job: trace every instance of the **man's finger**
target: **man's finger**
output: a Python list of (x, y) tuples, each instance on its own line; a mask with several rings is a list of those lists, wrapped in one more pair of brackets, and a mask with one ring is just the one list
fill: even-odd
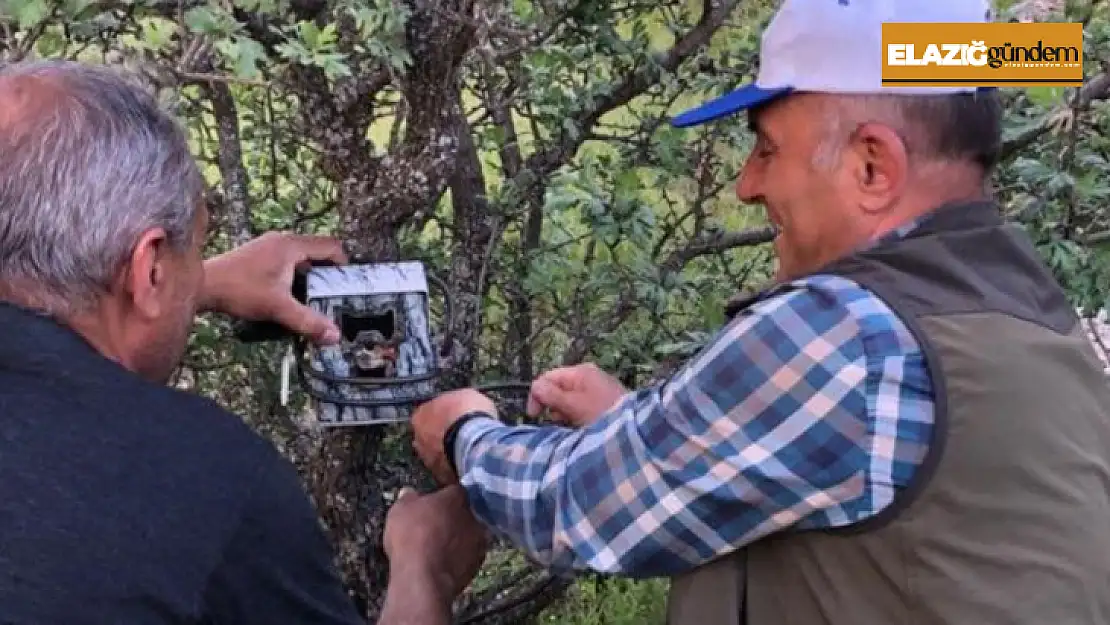
[(543, 409), (543, 407), (534, 393), (530, 391), (526, 403), (526, 412), (529, 417), (536, 417)]
[(560, 387), (566, 390), (570, 390), (576, 386), (580, 377), (580, 369), (576, 366), (562, 366), (551, 369), (538, 376), (537, 381), (542, 380), (546, 382)]
[(548, 408), (555, 412), (561, 412), (568, 413), (574, 411), (570, 409), (570, 395), (566, 390), (544, 378), (539, 378), (532, 384), (529, 399), (530, 405), (533, 399), (536, 405)]
[[(545, 398), (553, 392), (549, 387), (558, 387), (567, 392), (576, 387), (579, 374), (575, 366), (563, 366), (546, 371), (534, 380), (526, 404), (526, 412), (531, 417), (535, 417), (545, 408), (551, 407)], [(540, 394), (535, 393), (537, 386), (541, 387)]]
[(290, 234), (290, 240), (293, 244), (292, 248), (296, 251), (298, 264), (303, 265), (311, 261), (327, 260), (339, 265), (347, 264), (349, 260), (339, 240), (332, 237), (311, 235)]
[(296, 333), (306, 337), (316, 345), (329, 345), (340, 341), (340, 330), (327, 316), (317, 312), (289, 297), (285, 305), (273, 315), (276, 321)]
[[(547, 406), (544, 400), (545, 395), (543, 389), (551, 384), (542, 376), (531, 383), (529, 394), (526, 403), (526, 412), (531, 417), (537, 417)], [(539, 387), (540, 393), (536, 392)]]

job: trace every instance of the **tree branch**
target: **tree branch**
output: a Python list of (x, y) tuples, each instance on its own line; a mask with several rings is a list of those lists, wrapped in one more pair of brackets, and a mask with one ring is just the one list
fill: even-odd
[[(1058, 125), (1064, 116), (1069, 116), (1075, 114), (1067, 111), (1057, 111), (1042, 118), (1040, 122), (1008, 140), (1003, 142), (1000, 152), (1000, 160), (1007, 160), (1035, 142), (1047, 132)], [(1105, 99), (1110, 96), (1110, 66), (1101, 73), (1091, 79), (1079, 89), (1075, 102), (1074, 112), (1078, 112), (1087, 109), (1093, 102)]]
[(672, 252), (664, 262), (663, 266), (676, 271), (694, 258), (735, 248), (757, 245), (769, 242), (774, 239), (775, 230), (772, 226), (754, 228), (733, 232), (716, 232), (698, 237), (690, 241), (683, 247)]
[(628, 319), (637, 308), (636, 293), (634, 282), (628, 281), (618, 297), (610, 314), (605, 316), (605, 321), (599, 327), (591, 328), (585, 333), (575, 336), (562, 355), (561, 364), (565, 366), (575, 365), (581, 362), (597, 342), (600, 337), (614, 331)]
[(504, 625), (519, 623), (522, 617), (533, 615), (560, 596), (574, 582), (569, 579), (545, 574), (528, 587), (519, 592), (517, 596), (486, 608), (475, 614), (465, 617), (459, 621), (460, 625), (476, 625), (480, 623), (492, 625)]
[[(458, 71), (463, 59), (473, 44), (473, 28), (442, 17), (436, 6), (416, 0), (411, 0), (412, 15), (406, 23), (406, 45), (413, 62), (400, 82), (407, 118), (403, 136), (396, 150), (380, 160), (369, 163), (371, 170), (354, 172), (343, 179), (343, 201), (341, 205), (341, 229), (350, 246), (352, 255), (371, 260), (391, 255), (393, 250), (383, 249), (383, 245), (395, 246), (395, 233), (399, 226), (425, 208), (433, 206), (443, 194), (454, 169), (459, 140), (455, 118)], [(470, 10), (472, 0), (452, 0), (450, 9), (464, 13)], [(340, 125), (350, 129), (350, 122)]]
[[(698, 237), (690, 241), (683, 247), (671, 253), (660, 266), (663, 273), (680, 271), (687, 263), (697, 257), (736, 248), (757, 245), (771, 241), (775, 235), (775, 229), (771, 227), (760, 227), (734, 232), (717, 232)], [(621, 292), (610, 314), (605, 316), (605, 321), (600, 327), (582, 335), (576, 335), (562, 355), (562, 365), (572, 365), (581, 362), (600, 336), (614, 331), (630, 317), (637, 307), (634, 289), (630, 286)]]
[(56, 1), (51, 3), (48, 13), (33, 26), (30, 30), (26, 32), (26, 37), (23, 42), (19, 46), (15, 48), (11, 56), (8, 60), (13, 63), (21, 61), (31, 52), (39, 38), (44, 34), (45, 30), (53, 20), (61, 3)]
[(220, 148), (218, 152), (219, 167), (221, 175), (225, 212), (223, 216), (233, 247), (246, 243), (251, 238), (249, 185), (248, 176), (243, 163), (237, 108), (227, 83), (218, 82), (202, 83), (202, 88), (212, 103), (213, 113), (216, 120)]
[(178, 72), (177, 75), (183, 82), (202, 84), (219, 82), (229, 84), (239, 84), (264, 88), (269, 86), (268, 82), (260, 80), (242, 78), (234, 76), (207, 73), (193, 72)]
[[(675, 42), (669, 50), (656, 58), (655, 63), (650, 63), (629, 74), (621, 81), (608, 90), (608, 95), (595, 99), (570, 117), (577, 132), (561, 131), (557, 141), (543, 149), (535, 152), (528, 158), (524, 174), (533, 179), (545, 176), (562, 165), (573, 155), (588, 136), (599, 119), (611, 110), (624, 105), (656, 83), (663, 74), (672, 72), (699, 48), (708, 42), (713, 34), (724, 22), (740, 0), (726, 0), (714, 8), (711, 0), (704, 0), (703, 12), (697, 24)], [(514, 180), (517, 188), (521, 188), (527, 180)]]
[(482, 327), (483, 311), (482, 302), (487, 290), (487, 251), (494, 243), (494, 234), (499, 228), (499, 217), (491, 213), (478, 151), (474, 143), (469, 123), (464, 114), (461, 90), (455, 90), (452, 106), (455, 129), (453, 133), (458, 142), (454, 168), (449, 178), (454, 217), (450, 277), (449, 284), (455, 303), (452, 309), (452, 318), (445, 321), (452, 349), (452, 375), (448, 383), (457, 386), (470, 384), (473, 376)]

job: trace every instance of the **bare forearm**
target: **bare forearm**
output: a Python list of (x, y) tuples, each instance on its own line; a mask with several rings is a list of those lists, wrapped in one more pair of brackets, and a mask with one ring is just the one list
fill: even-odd
[(391, 575), (383, 611), (376, 625), (449, 625), (451, 621), (451, 601), (450, 594), (444, 590), (444, 583), (432, 573), (416, 569), (396, 571)]

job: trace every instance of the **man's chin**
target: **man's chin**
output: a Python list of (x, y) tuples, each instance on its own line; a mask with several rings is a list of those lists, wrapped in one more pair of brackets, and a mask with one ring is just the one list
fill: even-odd
[(796, 280), (805, 276), (807, 272), (795, 264), (789, 261), (784, 262), (782, 254), (776, 254), (773, 277), (775, 284), (781, 284)]
[(792, 279), (791, 274), (791, 262), (783, 260), (790, 257), (784, 253), (782, 234), (780, 229), (772, 242), (774, 253), (773, 264), (774, 268), (773, 275), (773, 280), (777, 283), (782, 283)]

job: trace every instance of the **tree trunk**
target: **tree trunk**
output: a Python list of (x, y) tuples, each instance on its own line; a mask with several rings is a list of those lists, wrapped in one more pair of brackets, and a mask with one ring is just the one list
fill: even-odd
[(444, 381), (450, 388), (472, 384), (483, 323), (483, 300), (488, 288), (489, 255), (495, 231), (499, 229), (500, 220), (497, 215), (491, 214), (479, 158), (464, 111), (460, 93), (457, 89), (451, 112), (458, 144), (454, 174), (449, 179), (454, 210), (453, 237), (449, 286), (453, 300), (452, 316), (447, 322), (452, 343), (449, 347), (451, 355), (451, 371)]

